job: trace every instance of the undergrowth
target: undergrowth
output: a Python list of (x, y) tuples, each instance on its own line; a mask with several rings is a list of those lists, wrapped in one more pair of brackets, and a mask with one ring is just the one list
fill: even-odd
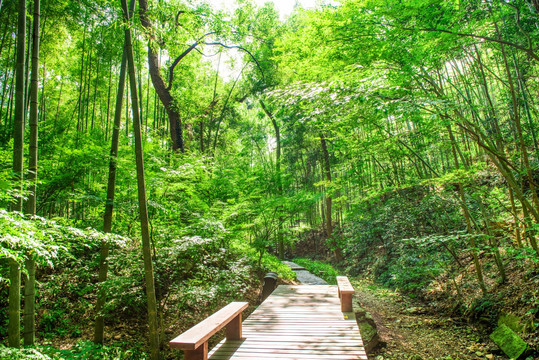
[(125, 360), (130, 359), (135, 360), (140, 360), (149, 359), (148, 355), (138, 347), (125, 349), (119, 344), (107, 346), (97, 345), (89, 341), (81, 341), (75, 345), (71, 350), (61, 350), (48, 346), (39, 345), (35, 347), (22, 349), (10, 348), (0, 345), (0, 359), (18, 360), (21, 359), (50, 360)]
[(339, 276), (339, 272), (330, 265), (317, 260), (313, 260), (302, 258), (296, 258), (291, 261), (303, 267), (307, 270), (313, 274), (323, 279), (330, 284), (335, 285), (336, 283), (336, 276)]

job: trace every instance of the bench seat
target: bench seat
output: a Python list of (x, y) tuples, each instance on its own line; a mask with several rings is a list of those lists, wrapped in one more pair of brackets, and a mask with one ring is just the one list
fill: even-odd
[(208, 339), (220, 330), (226, 326), (226, 340), (240, 340), (242, 336), (241, 321), (242, 323), (242, 311), (248, 307), (248, 302), (232, 302), (212, 315), (175, 338), (169, 343), (172, 348), (185, 350), (185, 360), (207, 360), (208, 356)]

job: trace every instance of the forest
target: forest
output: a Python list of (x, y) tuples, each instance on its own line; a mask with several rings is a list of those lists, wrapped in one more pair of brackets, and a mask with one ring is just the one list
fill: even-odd
[[(347, 274), (366, 299), (404, 307), (404, 315), (385, 315), (388, 321), (410, 321), (403, 333), (421, 327), (425, 335), (444, 330), (438, 341), (422, 334), (426, 349), (388, 343), (368, 356), (373, 359), (509, 359), (488, 337), (498, 327), (507, 328), (526, 348), (519, 359), (539, 359), (539, 2), (535, 0), (338, 0), (295, 1), (290, 13), (278, 1), (128, 0), (0, 0), (0, 359), (179, 359), (182, 354), (167, 347), (169, 340), (233, 300), (247, 301), (256, 307), (264, 274), (275, 271), (283, 283), (295, 283), (294, 274), (281, 260), (298, 258), (312, 272)], [(461, 344), (442, 344), (453, 332)], [(428, 315), (435, 324), (417, 320)]]

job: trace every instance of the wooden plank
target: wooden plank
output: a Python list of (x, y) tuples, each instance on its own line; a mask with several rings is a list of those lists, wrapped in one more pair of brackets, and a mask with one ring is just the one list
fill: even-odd
[(352, 294), (355, 292), (349, 280), (346, 276), (338, 276), (336, 277), (339, 290), (341, 294)]
[(367, 360), (367, 358), (354, 316), (341, 312), (341, 303), (338, 296), (338, 287), (333, 285), (293, 286), (280, 285), (243, 323), (243, 339), (235, 341), (223, 341), (210, 351), (209, 356), (210, 360), (267, 360), (271, 359), (280, 360)]
[[(206, 343), (209, 338), (224, 327), (235, 318), (239, 316), (241, 325), (241, 312), (248, 307), (248, 302), (232, 302), (203, 321), (194, 326), (171, 341), (170, 342), (170, 347), (175, 348), (189, 350), (194, 350), (199, 348), (202, 344)], [(237, 322), (232, 325), (235, 329), (238, 325)], [(241, 329), (240, 334), (236, 339), (241, 337)], [(234, 333), (233, 329), (230, 334)], [(237, 329), (234, 330), (237, 334)]]

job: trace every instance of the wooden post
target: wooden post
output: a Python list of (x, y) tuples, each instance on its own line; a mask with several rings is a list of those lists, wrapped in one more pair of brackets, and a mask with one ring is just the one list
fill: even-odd
[(184, 358), (186, 360), (207, 360), (208, 358), (208, 342), (206, 341), (196, 349), (194, 350), (184, 350), (185, 355)]
[(229, 340), (238, 340), (242, 339), (242, 315), (240, 312), (237, 316), (228, 323), (225, 329), (226, 333), (226, 339)]
[(341, 311), (344, 312), (351, 312), (353, 311), (352, 300), (352, 294), (347, 294), (343, 293), (342, 295), (341, 293)]
[(353, 312), (352, 298), (354, 293), (354, 290), (347, 277), (345, 276), (337, 276), (338, 293), (341, 301), (341, 312)]

